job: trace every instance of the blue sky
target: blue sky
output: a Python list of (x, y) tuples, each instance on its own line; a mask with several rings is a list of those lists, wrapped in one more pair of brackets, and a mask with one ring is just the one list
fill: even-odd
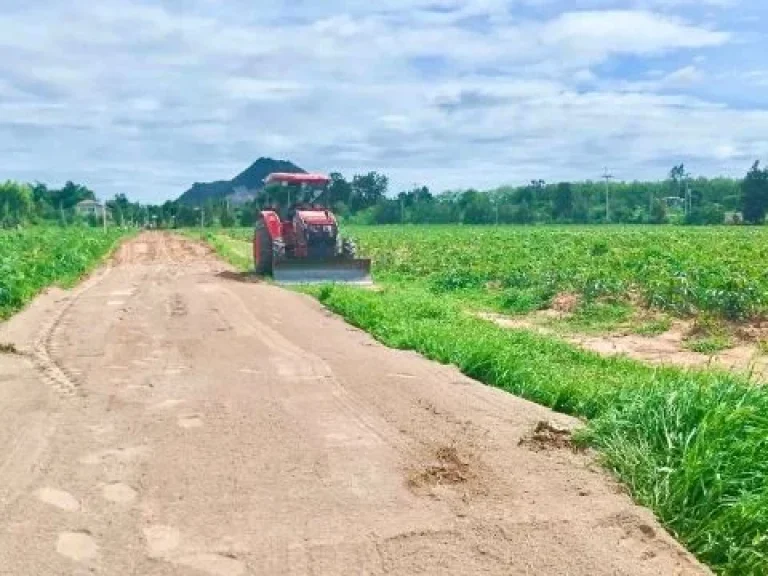
[(768, 4), (754, 0), (383, 0), (277, 0), (269, 3), (240, 0), (131, 0), (4, 0), (0, 18), (0, 179), (39, 180), (58, 185), (67, 179), (85, 182), (103, 196), (121, 192), (146, 202), (176, 197), (193, 182), (230, 178), (260, 156), (290, 159), (309, 170), (353, 172), (376, 170), (389, 174), (394, 189), (425, 183), (437, 190), (515, 184), (538, 178), (548, 180), (597, 178), (605, 167), (622, 179), (662, 178), (674, 162), (685, 161), (693, 174), (742, 175), (756, 158), (768, 161)]

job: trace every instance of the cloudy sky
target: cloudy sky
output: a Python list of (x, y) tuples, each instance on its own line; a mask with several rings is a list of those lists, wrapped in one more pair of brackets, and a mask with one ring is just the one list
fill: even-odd
[(442, 189), (466, 186), (484, 187), (542, 178), (548, 181), (599, 177), (605, 166), (620, 179), (662, 178), (673, 163), (684, 161), (696, 175), (743, 174), (755, 158), (768, 159), (768, 4), (758, 0), (152, 0), (0, 0), (0, 177), (59, 184), (68, 179), (85, 182), (103, 196), (122, 192), (146, 202), (175, 197), (193, 182), (230, 178), (261, 155), (290, 159), (309, 170), (352, 172), (378, 170), (389, 174), (395, 189), (418, 183)]

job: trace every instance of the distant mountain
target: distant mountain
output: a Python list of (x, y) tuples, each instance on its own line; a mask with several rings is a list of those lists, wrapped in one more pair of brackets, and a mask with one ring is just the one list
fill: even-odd
[(287, 160), (276, 160), (263, 157), (254, 162), (251, 166), (231, 180), (227, 181), (218, 181), (207, 183), (194, 183), (192, 187), (181, 195), (178, 200), (180, 203), (197, 206), (203, 204), (210, 199), (221, 199), (234, 194), (238, 200), (253, 195), (264, 186), (264, 180), (269, 174), (275, 172), (304, 173), (306, 171)]
[(223, 198), (232, 192), (231, 181), (217, 181), (209, 183), (194, 183), (192, 187), (181, 195), (178, 199), (179, 203), (197, 206), (202, 205), (209, 199)]

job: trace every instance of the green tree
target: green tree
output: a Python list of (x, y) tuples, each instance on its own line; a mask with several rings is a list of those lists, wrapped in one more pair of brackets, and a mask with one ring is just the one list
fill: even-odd
[(474, 201), (467, 206), (464, 212), (463, 222), (469, 224), (489, 224), (495, 221), (494, 208), (488, 195), (486, 194), (481, 194), (476, 197)]
[(27, 185), (9, 181), (0, 185), (0, 223), (3, 227), (16, 226), (21, 224), (27, 220), (31, 214), (33, 206), (33, 197), (31, 188)]
[(669, 180), (678, 197), (682, 197), (682, 186), (684, 181), (691, 176), (686, 171), (684, 164), (682, 162), (680, 165), (676, 165), (669, 171)]
[(578, 187), (574, 192), (574, 196), (572, 218), (575, 223), (584, 224), (589, 222), (590, 207), (589, 204), (589, 197), (586, 191), (582, 187)]
[(180, 227), (190, 227), (199, 225), (200, 219), (200, 215), (199, 210), (187, 204), (181, 203), (178, 207), (176, 218), (176, 224)]
[(174, 202), (169, 200), (164, 203), (160, 208), (160, 225), (163, 227), (170, 228), (175, 227), (175, 221), (177, 210), (177, 204)]
[(37, 217), (47, 219), (54, 219), (56, 216), (52, 200), (52, 192), (45, 183), (35, 182), (31, 187), (34, 210)]
[(371, 208), (372, 219), (375, 224), (390, 224), (399, 223), (401, 220), (401, 211), (400, 202), (397, 200), (382, 198), (375, 206)]
[(241, 208), (238, 214), (238, 224), (242, 227), (249, 227), (254, 225), (256, 220), (256, 216), (259, 210), (259, 208), (255, 201), (246, 204)]
[(115, 223), (119, 226), (126, 226), (132, 219), (132, 207), (130, 202), (124, 194), (117, 194), (112, 200), (108, 200), (106, 204), (109, 211)]
[(222, 227), (231, 227), (235, 225), (236, 221), (235, 215), (232, 211), (224, 210), (221, 214), (219, 218), (219, 222)]
[(726, 211), (718, 204), (708, 204), (701, 207), (694, 207), (686, 219), (686, 224), (699, 225), (713, 225), (724, 224)]
[(494, 221), (494, 209), (489, 194), (472, 189), (463, 192), (458, 199), (458, 206), (461, 213), (461, 222), (468, 224), (486, 224)]
[(95, 200), (95, 195), (93, 191), (83, 185), (73, 183), (72, 181), (67, 181), (64, 187), (57, 191), (53, 191), (52, 196), (54, 207), (61, 210), (71, 210), (75, 205), (84, 200)]
[(345, 179), (343, 175), (337, 172), (333, 172), (329, 176), (331, 180), (328, 191), (331, 206), (339, 202), (349, 206), (352, 195), (352, 185)]
[(650, 223), (655, 224), (662, 224), (666, 223), (668, 219), (666, 203), (661, 199), (657, 198), (653, 200), (650, 215)]
[(529, 224), (535, 222), (535, 215), (528, 201), (524, 199), (516, 208), (512, 217), (514, 223), (521, 224)]
[(552, 216), (554, 220), (571, 220), (573, 213), (573, 191), (570, 182), (560, 182), (556, 187), (554, 191), (552, 207)]
[(760, 169), (760, 162), (756, 161), (747, 175), (742, 184), (742, 206), (743, 218), (745, 222), (753, 224), (758, 224), (763, 222), (768, 208), (768, 170), (764, 170)]
[(349, 204), (350, 208), (354, 211), (361, 210), (375, 205), (381, 200), (385, 198), (388, 188), (388, 177), (373, 171), (363, 175), (354, 175), (352, 183), (352, 193)]

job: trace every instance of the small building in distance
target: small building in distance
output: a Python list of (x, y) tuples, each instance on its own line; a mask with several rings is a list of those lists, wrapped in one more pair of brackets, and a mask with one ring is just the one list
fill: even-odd
[(94, 216), (98, 218), (103, 218), (104, 212), (104, 206), (96, 200), (83, 200), (76, 205), (75, 208), (76, 213), (85, 217)]

